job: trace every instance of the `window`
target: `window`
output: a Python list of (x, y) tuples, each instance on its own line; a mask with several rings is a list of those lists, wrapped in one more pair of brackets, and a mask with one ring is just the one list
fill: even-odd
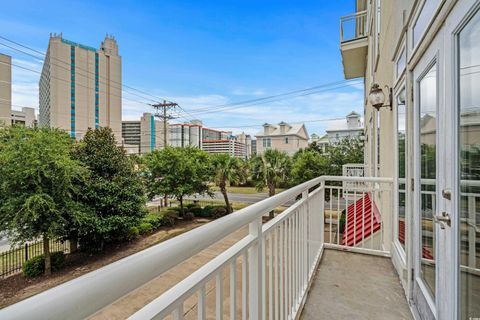
[(269, 137), (267, 138), (263, 138), (263, 147), (266, 148), (270, 148), (271, 146), (271, 138)]
[(432, 19), (434, 13), (439, 4), (440, 0), (425, 0), (415, 23), (413, 27), (413, 34), (412, 39), (413, 43), (413, 47), (417, 47), (416, 46), (426, 30), (428, 25)]
[(289, 144), (289, 138), (287, 137), (285, 137), (285, 144)]
[(405, 88), (400, 90), (397, 96), (397, 167), (397, 189), (398, 195), (397, 218), (397, 233), (396, 237), (405, 251), (406, 236), (405, 227), (406, 197), (406, 131), (406, 113), (405, 100), (400, 98), (405, 94)]
[(402, 73), (405, 69), (406, 65), (406, 49), (404, 46), (400, 53), (396, 62), (396, 78), (398, 78)]

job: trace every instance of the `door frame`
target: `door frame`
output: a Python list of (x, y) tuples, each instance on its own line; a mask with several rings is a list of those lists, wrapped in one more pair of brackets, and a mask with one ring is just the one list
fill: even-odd
[(459, 108), (459, 80), (457, 71), (459, 67), (459, 57), (458, 38), (459, 34), (463, 29), (475, 15), (480, 14), (480, 2), (475, 0), (465, 0), (458, 3), (449, 15), (445, 24), (445, 30), (446, 40), (445, 44), (446, 60), (449, 66), (446, 70), (446, 78), (452, 81), (445, 87), (446, 97), (450, 100), (446, 100), (451, 105), (450, 112), (445, 123), (450, 139), (447, 139), (448, 148), (454, 151), (452, 156), (446, 159), (447, 185), (451, 186), (452, 194), (451, 201), (446, 201), (446, 206), (445, 210), (450, 213), (452, 229), (450, 245), (447, 249), (449, 254), (450, 263), (447, 263), (447, 270), (452, 276), (447, 279), (447, 286), (445, 289), (450, 293), (447, 297), (451, 299), (453, 307), (444, 313), (447, 318), (454, 319), (460, 317), (460, 294), (459, 290), (460, 274), (459, 246), (460, 240), (460, 234), (459, 230), (460, 224), (460, 199), (459, 195), (461, 194), (459, 164), (459, 125), (460, 121)]
[(420, 82), (433, 66), (436, 66), (436, 133), (435, 137), (436, 149), (436, 165), (435, 212), (431, 213), (435, 216), (441, 207), (439, 193), (442, 183), (440, 174), (442, 165), (441, 160), (442, 157), (441, 136), (438, 131), (442, 124), (441, 120), (443, 108), (442, 88), (444, 79), (443, 74), (443, 29), (441, 29), (416, 65), (413, 71), (414, 109), (414, 132), (413, 136), (414, 142), (414, 203), (413, 212), (415, 212), (413, 222), (414, 226), (413, 231), (413, 273), (413, 293), (412, 297), (419, 313), (422, 319), (435, 319), (438, 313), (439, 306), (437, 294), (441, 279), (440, 274), (440, 260), (439, 253), (443, 251), (444, 243), (439, 239), (440, 231), (434, 222), (435, 260), (435, 296), (432, 297), (427, 286), (420, 275), (422, 254), (421, 245), (421, 195), (420, 168), (421, 164), (420, 153)]

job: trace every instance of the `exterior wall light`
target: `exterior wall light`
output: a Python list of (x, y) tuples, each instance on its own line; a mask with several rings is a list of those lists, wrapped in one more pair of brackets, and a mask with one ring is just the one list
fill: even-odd
[(383, 91), (377, 83), (373, 83), (371, 89), (370, 88), (369, 98), (370, 102), (374, 108), (378, 111), (383, 107), (390, 107), (390, 110), (392, 110), (392, 89), (387, 86), (384, 87), (388, 91), (389, 97), (388, 96), (389, 102), (388, 106), (385, 103), (385, 95)]

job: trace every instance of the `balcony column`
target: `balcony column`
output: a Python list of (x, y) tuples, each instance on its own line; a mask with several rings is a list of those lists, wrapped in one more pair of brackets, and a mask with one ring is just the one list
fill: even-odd
[(249, 319), (263, 319), (264, 311), (264, 306), (265, 286), (263, 277), (264, 273), (265, 263), (264, 256), (262, 255), (263, 249), (262, 222), (262, 216), (249, 224), (249, 234), (257, 238), (256, 242), (249, 250)]

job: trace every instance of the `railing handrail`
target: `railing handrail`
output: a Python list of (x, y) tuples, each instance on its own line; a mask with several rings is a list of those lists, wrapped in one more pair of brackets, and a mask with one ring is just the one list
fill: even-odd
[[(48, 315), (48, 319), (82, 319), (91, 315), (153, 279), (206, 248), (256, 220), (270, 211), (295, 198), (303, 192), (328, 181), (335, 181), (385, 183), (393, 183), (393, 178), (375, 177), (359, 177), (321, 176), (301, 184), (214, 221), (108, 265), (53, 288), (15, 304), (0, 310), (0, 319), (26, 319), (37, 318)], [(57, 303), (61, 299), (62, 303)]]
[(354, 13), (348, 15), (342, 16), (340, 18), (342, 22), (348, 20), (352, 19), (358, 17), (356, 16), (367, 15), (367, 10), (362, 10), (364, 11), (358, 11)]

